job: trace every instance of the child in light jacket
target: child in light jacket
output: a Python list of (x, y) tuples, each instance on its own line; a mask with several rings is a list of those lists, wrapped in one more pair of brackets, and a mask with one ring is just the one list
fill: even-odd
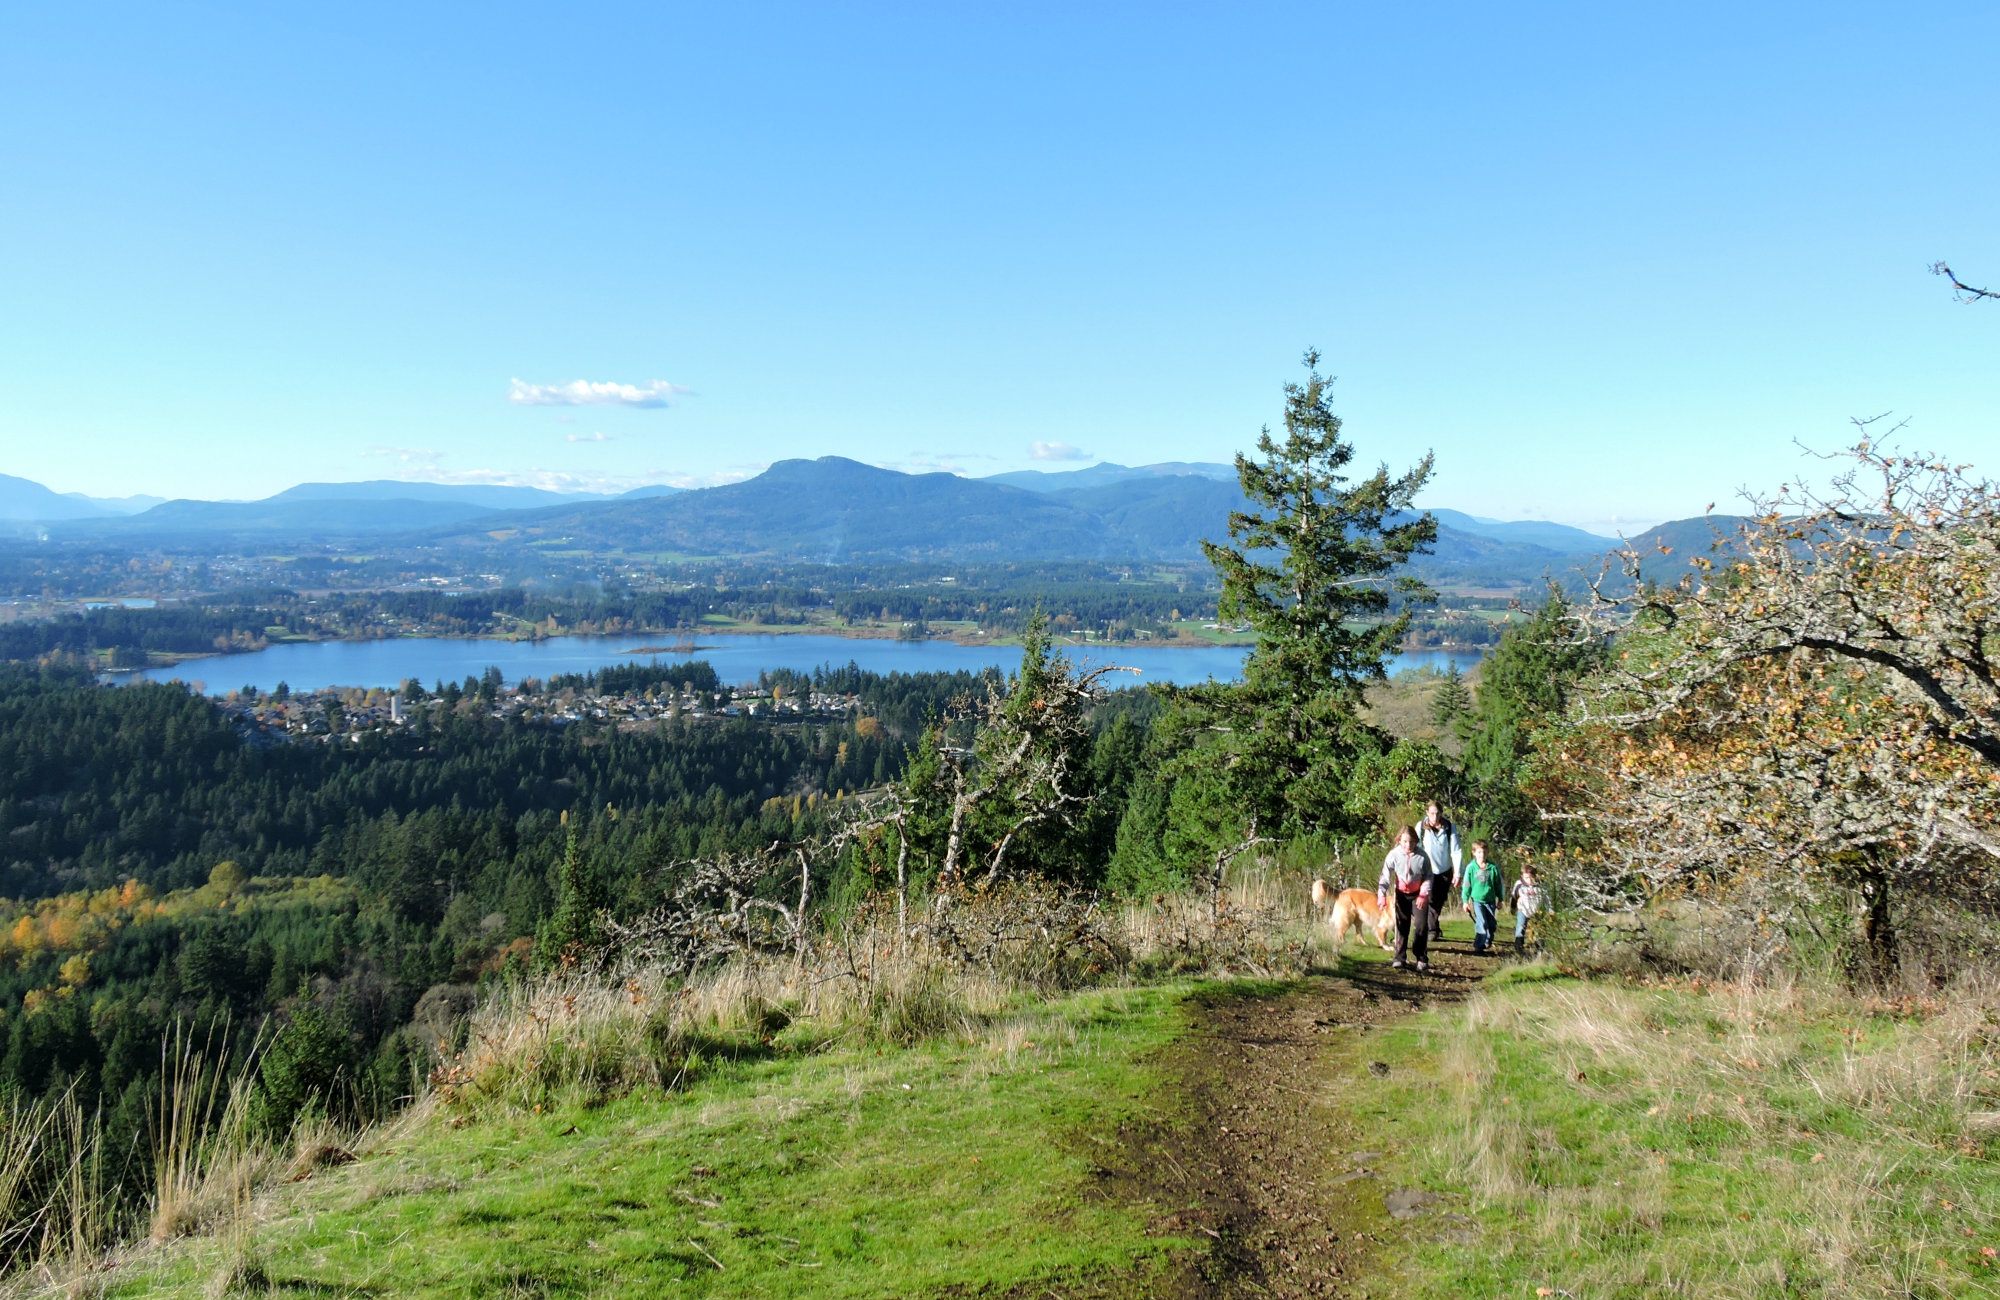
[(1542, 891), (1536, 879), (1532, 866), (1524, 864), (1510, 895), (1510, 901), (1516, 917), (1514, 946), (1517, 954), (1524, 952), (1524, 935), (1529, 918), (1542, 909)]
[[(1389, 907), (1391, 893), (1394, 899), (1396, 940), (1392, 968), (1405, 969), (1407, 955), (1413, 955), (1418, 972), (1428, 971), (1429, 913), (1438, 901), (1433, 895), (1433, 873), (1431, 862), (1417, 846), (1417, 837), (1413, 828), (1405, 827), (1399, 831), (1395, 845), (1386, 856), (1377, 891), (1378, 907)], [(1410, 954), (1412, 926), (1414, 930), (1414, 953)]]

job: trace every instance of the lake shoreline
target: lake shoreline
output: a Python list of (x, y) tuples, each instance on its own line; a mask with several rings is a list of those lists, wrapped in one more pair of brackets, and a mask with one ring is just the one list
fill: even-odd
[[(1019, 670), (1020, 650), (1011, 646), (897, 639), (717, 632), (694, 639), (692, 651), (661, 654), (666, 639), (656, 634), (575, 634), (525, 639), (418, 637), (276, 642), (260, 650), (106, 675), (107, 682), (180, 682), (212, 696), (285, 687), (296, 693), (327, 688), (393, 689), (412, 679), (426, 686), (477, 678), (496, 670), (504, 683), (578, 676), (648, 662), (706, 661), (726, 684), (754, 684), (768, 673), (838, 672), (850, 664), (872, 675), (1011, 672)], [(1081, 642), (1059, 646), (1064, 656), (1081, 666), (1133, 669), (1117, 683), (1185, 685), (1241, 679), (1251, 647)], [(1425, 650), (1393, 656), (1386, 665), (1388, 672), (1474, 670), (1479, 655)]]
[[(202, 662), (217, 662), (262, 653), (279, 646), (332, 644), (355, 645), (419, 641), (475, 641), (506, 645), (533, 645), (593, 638), (664, 635), (687, 629), (652, 629), (635, 632), (562, 632), (529, 636), (494, 632), (473, 633), (413, 631), (390, 636), (294, 636), (269, 639), (263, 646), (194, 652), (154, 651), (144, 666), (99, 670), (107, 674), (126, 675)], [(694, 641), (685, 648), (679, 643), (635, 647), (617, 652), (627, 656), (698, 656), (703, 650), (728, 648), (702, 645), (701, 635), (714, 638), (774, 637), (821, 637), (860, 642), (889, 642), (908, 645), (952, 645), (973, 648), (1019, 647), (1020, 636), (977, 636), (961, 633), (910, 639), (885, 628), (828, 628), (805, 625), (780, 625), (771, 627), (736, 626), (695, 630)], [(1058, 638), (1054, 645), (1061, 650), (1122, 651), (1141, 650), (1205, 651), (1255, 648), (1255, 639), (1208, 640), (1184, 634), (1118, 642)], [(1403, 646), (1396, 655), (1463, 656), (1476, 661), (1494, 647), (1455, 643), (1442, 645)]]

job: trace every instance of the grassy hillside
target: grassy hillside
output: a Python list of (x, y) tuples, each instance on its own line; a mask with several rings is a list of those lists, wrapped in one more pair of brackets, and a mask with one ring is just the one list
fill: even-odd
[(1409, 1147), (1404, 1174), (1434, 1197), (1396, 1262), (1382, 1261), (1400, 1295), (1936, 1297), (2000, 1294), (2000, 998), (1970, 987), (1941, 1000), (1885, 1002), (1801, 989), (1684, 984), (1643, 986), (1559, 979), (1491, 988), (1462, 1010), (1407, 1020), (1374, 1042), (1385, 1070), (1355, 1076), (1352, 1103), (1359, 1124)]
[(1179, 1029), (1183, 984), (1143, 990), (1081, 994), (1004, 1013), (976, 1030), (902, 1049), (859, 1034), (821, 1043), (764, 1043), (752, 1033), (710, 1043), (718, 1063), (684, 1091), (641, 1090), (606, 1104), (497, 1105), (469, 1111), (445, 1104), (384, 1134), (358, 1164), (318, 1174), (262, 1208), (254, 1225), (140, 1257), (107, 1291), (116, 1296), (199, 1295), (209, 1291), (457, 1297), (509, 1295), (875, 1296), (933, 1294), (959, 1287), (999, 1294), (1028, 1283), (1055, 1288), (1110, 1270), (1142, 1280), (1179, 1238), (1147, 1236), (1148, 1207), (1114, 1202), (1092, 1191), (1096, 1153), (1131, 1115), (1163, 1105), (1148, 1061)]
[(1260, 944), (1189, 909), (1130, 910), (1120, 925), (1150, 956), (1124, 978), (1233, 943), (1237, 958), (1308, 973), (1282, 982), (1178, 980), (1064, 993), (929, 964), (881, 967), (864, 988), (811, 1007), (780, 993), (812, 986), (811, 970), (745, 969), (687, 987), (667, 978), (522, 986), (482, 1009), (416, 1109), (364, 1136), (306, 1130), (292, 1152), (213, 1158), (163, 1220), (206, 1233), (128, 1250), (116, 1261), (52, 1258), (14, 1287), (18, 1295), (625, 1296), (1397, 1295), (1955, 1297), (2000, 1294), (2000, 992), (1968, 980), (1942, 996), (1891, 1001), (1791, 987), (1569, 979), (1548, 965), (1469, 957), (1463, 920), (1450, 923), (1439, 974), (1389, 973), (1378, 950), (1354, 947), (1335, 965), (1268, 884), (1253, 894)]

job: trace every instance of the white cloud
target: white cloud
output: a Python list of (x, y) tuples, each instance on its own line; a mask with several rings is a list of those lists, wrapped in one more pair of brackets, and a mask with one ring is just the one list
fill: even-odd
[(704, 474), (694, 474), (655, 467), (638, 474), (585, 473), (548, 469), (504, 470), (488, 468), (446, 469), (432, 464), (419, 467), (407, 476), (410, 480), (443, 484), (532, 487), (562, 493), (619, 494), (638, 487), (663, 484), (684, 489), (708, 487), (741, 481), (762, 472), (766, 465), (736, 466)]
[(486, 468), (446, 469), (432, 467), (411, 476), (422, 481), (443, 484), (530, 487), (561, 493), (597, 493), (614, 494), (657, 480), (625, 475), (589, 473), (533, 468), (525, 470), (503, 470)]
[(510, 380), (508, 402), (519, 405), (554, 406), (614, 405), (641, 408), (663, 408), (669, 406), (669, 399), (687, 394), (690, 390), (663, 380), (652, 380), (639, 385), (605, 381), (576, 380), (557, 384), (532, 384), (516, 378)]
[(564, 441), (571, 444), (586, 443), (605, 443), (613, 440), (612, 436), (599, 431), (587, 434), (573, 433), (564, 435)]
[(762, 473), (769, 465), (758, 464), (735, 466), (701, 475), (663, 469), (648, 470), (643, 481), (647, 484), (663, 484), (684, 489), (693, 489), (717, 486), (743, 481)]
[(986, 453), (962, 451), (943, 451), (937, 452), (911, 451), (902, 459), (871, 462), (878, 467), (908, 474), (944, 472), (966, 477), (969, 462), (992, 462), (999, 458)]
[(1058, 441), (1050, 442), (1036, 441), (1031, 443), (1030, 454), (1032, 459), (1039, 461), (1075, 461), (1092, 459), (1089, 453), (1071, 444)]
[(441, 460), (443, 453), (437, 449), (409, 448), (378, 445), (369, 447), (363, 454), (367, 456), (394, 459), (398, 464), (434, 466)]

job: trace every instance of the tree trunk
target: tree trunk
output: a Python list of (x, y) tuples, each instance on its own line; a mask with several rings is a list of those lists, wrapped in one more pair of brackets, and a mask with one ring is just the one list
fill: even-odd
[(962, 788), (954, 795), (945, 852), (939, 874), (940, 882), (954, 879), (960, 867), (963, 847), (964, 822), (972, 800)]
[(796, 945), (797, 960), (803, 966), (806, 955), (809, 934), (808, 923), (808, 911), (811, 899), (811, 862), (807, 853), (801, 849), (797, 856), (801, 871), (800, 891), (797, 914)]
[(1857, 928), (1867, 975), (1876, 983), (1886, 983), (1896, 972), (1898, 965), (1897, 940), (1890, 909), (1890, 887), (1886, 873), (1878, 868), (1872, 868), (1861, 875), (1859, 904), (1857, 910)]
[(897, 889), (897, 951), (899, 956), (903, 951), (908, 930), (907, 912), (908, 892), (907, 864), (909, 847), (907, 827), (899, 821), (897, 825), (898, 845), (896, 865)]

